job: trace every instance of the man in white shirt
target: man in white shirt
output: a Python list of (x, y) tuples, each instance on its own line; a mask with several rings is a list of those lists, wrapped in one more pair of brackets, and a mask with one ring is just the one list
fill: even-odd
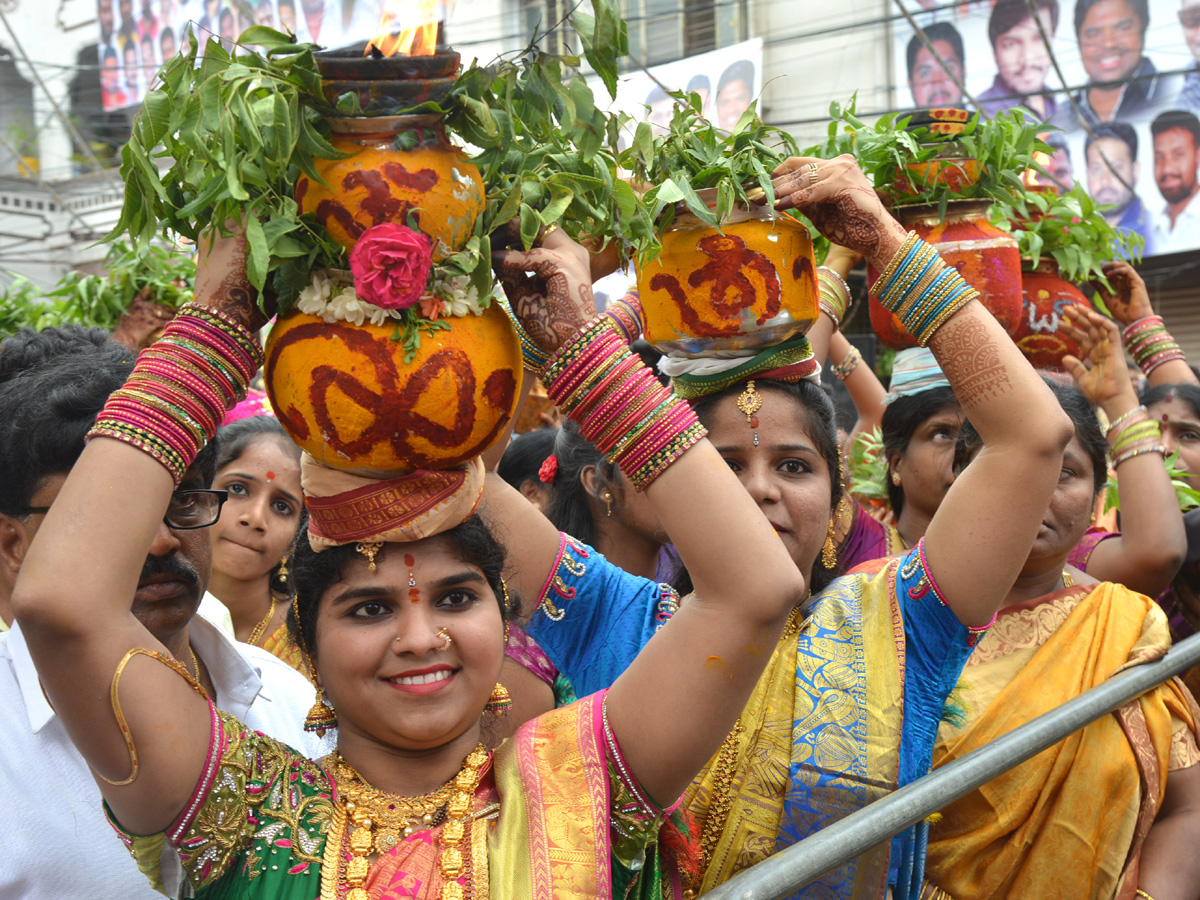
[(1156, 218), (1154, 228), (1156, 253), (1170, 253), (1196, 249), (1200, 244), (1200, 209), (1192, 202), (1200, 191), (1200, 181), (1197, 170), (1200, 165), (1200, 121), (1193, 113), (1182, 110), (1170, 110), (1155, 117), (1150, 127), (1153, 140), (1155, 181), (1166, 205)]
[[(0, 637), (0, 871), (0, 897), (7, 899), (89, 897), (131, 899), (157, 897), (105, 820), (99, 789), (43, 694), (19, 625)], [(0, 609), (5, 609), (27, 548), (84, 444), (84, 436), (111, 392), (122, 385), (132, 367), (133, 353), (114, 343), (63, 342), (60, 332), (31, 347), (41, 336), (0, 344), (0, 466), (7, 476), (0, 480)], [(133, 613), (203, 685), (218, 707), (239, 717), (248, 726), (279, 739), (316, 758), (332, 750), (332, 741), (318, 741), (301, 728), (315, 695), (309, 683), (291, 667), (261, 649), (237, 643), (195, 613), (207, 583), (211, 560), (207, 530), (175, 528), (168, 510), (166, 525), (150, 549), (132, 605)], [(207, 489), (215, 467), (215, 446), (202, 452), (179, 486), (181, 491)], [(86, 578), (81, 576), (80, 603), (87, 603)], [(107, 692), (108, 686), (80, 686)], [(23, 354), (30, 364), (16, 365)]]

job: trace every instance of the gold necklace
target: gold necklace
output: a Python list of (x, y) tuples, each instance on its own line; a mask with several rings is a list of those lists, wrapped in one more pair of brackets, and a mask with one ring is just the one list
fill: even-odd
[(271, 596), (269, 609), (266, 615), (253, 629), (246, 643), (257, 646), (264, 635), (266, 629), (275, 614), (277, 602), (273, 594)]
[(482, 742), (465, 759), (462, 769), (450, 780), (433, 792), (417, 797), (405, 797), (380, 791), (368, 784), (356, 770), (336, 752), (332, 758), (331, 770), (337, 785), (341, 808), (335, 811), (335, 823), (329, 839), (339, 845), (348, 825), (352, 827), (349, 836), (350, 858), (347, 862), (339, 851), (336, 856), (336, 872), (322, 869), (322, 897), (332, 896), (334, 884), (344, 883), (348, 889), (344, 900), (366, 900), (365, 882), (369, 871), (368, 855), (387, 853), (404, 837), (423, 827), (432, 827), (445, 820), (439, 840), (442, 849), (438, 868), (444, 880), (439, 895), (442, 900), (464, 900), (463, 886), (455, 880), (466, 871), (469, 837), (468, 822), (482, 768), (489, 758)]
[(201, 682), (200, 673), (201, 675), (200, 665), (197, 657), (189, 642), (188, 649), (195, 672), (193, 679), (195, 684), (206, 699), (208, 699), (208, 694)]

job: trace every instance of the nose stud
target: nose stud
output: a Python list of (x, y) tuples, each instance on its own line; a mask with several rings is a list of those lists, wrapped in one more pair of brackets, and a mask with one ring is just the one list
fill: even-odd
[(441, 637), (444, 642), (440, 649), (443, 651), (449, 650), (452, 644), (452, 639), (445, 627), (438, 629), (435, 633), (435, 635)]

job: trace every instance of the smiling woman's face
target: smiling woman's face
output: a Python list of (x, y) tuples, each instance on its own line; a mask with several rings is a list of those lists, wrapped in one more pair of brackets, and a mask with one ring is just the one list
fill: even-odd
[(213, 570), (228, 578), (239, 581), (250, 581), (265, 578), (291, 547), (303, 505), (300, 482), (300, 468), (294, 452), (285, 447), (281, 437), (265, 435), (248, 444), (241, 455), (221, 468), (214, 479), (213, 488), (228, 491), (228, 497), (218, 522), (209, 529), (213, 547)]
[(385, 544), (377, 557), (377, 571), (371, 572), (365, 560), (357, 559), (346, 566), (342, 579), (323, 593), (317, 615), (316, 668), (322, 684), (337, 713), (341, 740), (353, 735), (402, 751), (423, 752), (446, 745), (478, 726), (485, 705), (499, 677), (504, 655), (504, 625), (496, 597), (479, 567), (466, 563), (452, 539), (439, 536), (412, 543)]

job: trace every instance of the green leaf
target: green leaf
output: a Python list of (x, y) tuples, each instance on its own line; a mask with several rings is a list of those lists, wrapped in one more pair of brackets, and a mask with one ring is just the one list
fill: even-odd
[(540, 218), (535, 210), (525, 202), (520, 205), (520, 233), (523, 246), (527, 250), (533, 246), (542, 225)]
[(265, 286), (270, 255), (266, 237), (263, 226), (258, 217), (252, 212), (248, 212), (244, 223), (248, 249), (246, 266), (247, 270), (247, 276), (254, 287), (261, 293)]

